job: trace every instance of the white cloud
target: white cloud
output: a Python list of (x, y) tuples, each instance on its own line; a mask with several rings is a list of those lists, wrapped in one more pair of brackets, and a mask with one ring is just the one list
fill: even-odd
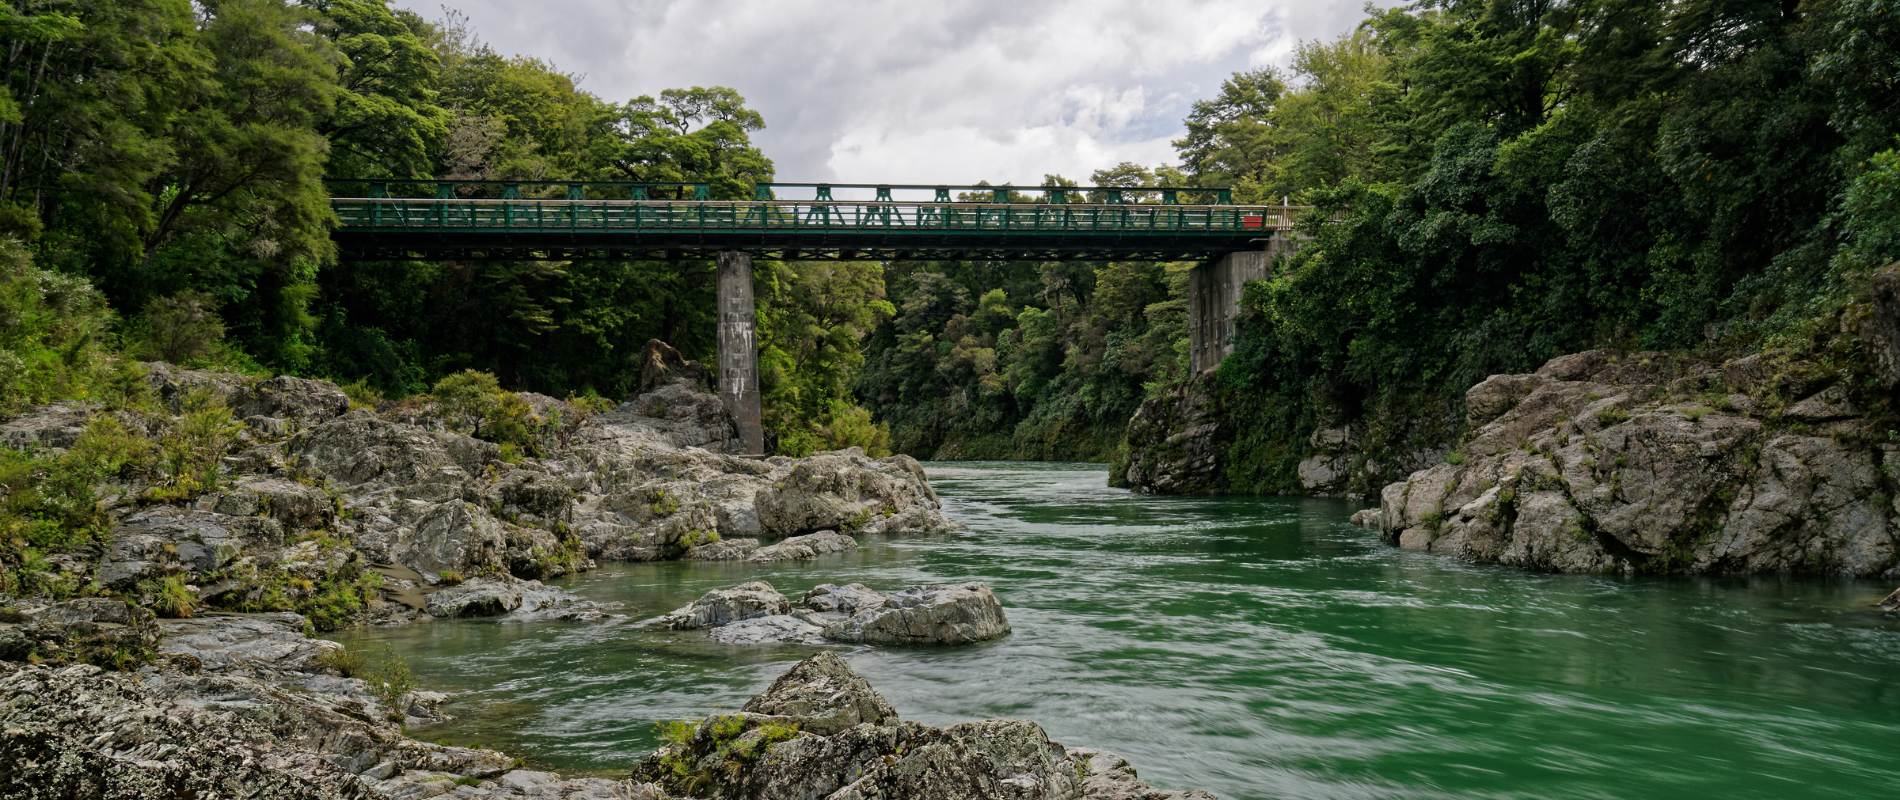
[[(1173, 160), (1170, 141), (1193, 100), (1211, 95), (1230, 72), (1264, 63), (1286, 63), (1296, 40), (1335, 37), (1361, 16), (1361, 1), (1241, 0), (981, 0), (941, 3), (822, 0), (650, 0), (630, 3), (607, 0), (470, 0), (452, 5), (469, 16), (474, 31), (500, 51), (537, 56), (585, 77), (583, 86), (612, 101), (689, 85), (732, 85), (765, 115), (769, 127), (756, 138), (777, 163), (779, 179), (881, 182), (1032, 182), (1049, 172), (1084, 180), (1090, 171), (1128, 160), (1148, 164)], [(436, 0), (396, 0), (428, 17), (440, 14)]]

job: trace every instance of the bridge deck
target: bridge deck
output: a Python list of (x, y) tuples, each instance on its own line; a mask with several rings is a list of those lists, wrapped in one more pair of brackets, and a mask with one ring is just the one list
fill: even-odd
[(1262, 247), (1267, 239), (1290, 228), (1295, 207), (1134, 203), (915, 202), (899, 200), (618, 200), (550, 198), (337, 197), (331, 202), (341, 224), (334, 234), (344, 257), (360, 259), (440, 258), (659, 258), (737, 250), (768, 258), (815, 259), (1106, 260), (1115, 259), (1189, 260)]

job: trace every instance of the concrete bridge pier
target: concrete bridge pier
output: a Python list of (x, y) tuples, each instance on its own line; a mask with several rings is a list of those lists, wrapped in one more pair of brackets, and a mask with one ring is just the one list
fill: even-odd
[(758, 378), (756, 320), (751, 255), (738, 251), (723, 251), (716, 254), (717, 279), (719, 390), (724, 406), (737, 424), (743, 454), (760, 455), (764, 454), (761, 400)]
[(1192, 371), (1197, 374), (1213, 371), (1233, 350), (1233, 340), (1242, 292), (1246, 282), (1269, 277), (1274, 261), (1297, 250), (1297, 242), (1283, 232), (1268, 239), (1263, 250), (1234, 252), (1195, 267), (1189, 274), (1188, 300)]

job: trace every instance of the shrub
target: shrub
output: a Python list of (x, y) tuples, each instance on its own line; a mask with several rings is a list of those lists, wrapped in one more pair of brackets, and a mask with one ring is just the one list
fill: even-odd
[(891, 453), (889, 423), (874, 422), (871, 413), (860, 405), (840, 404), (833, 408), (831, 419), (819, 429), (819, 436), (823, 440), (825, 449), (842, 449), (855, 446), (863, 449), (866, 454), (875, 457), (887, 456)]
[(61, 574), (46, 557), (79, 550), (104, 537), (108, 525), (98, 506), (95, 485), (105, 479), (134, 476), (152, 470), (157, 460), (157, 446), (107, 414), (93, 417), (67, 451), (54, 457), (0, 448), (0, 567), (6, 568), (0, 591), (65, 596), (78, 590), (77, 580)]
[(163, 485), (147, 490), (147, 499), (159, 502), (175, 502), (190, 499), (217, 486), (221, 475), (221, 459), (243, 428), (222, 401), (205, 391), (195, 391), (185, 398), (182, 413), (170, 423), (159, 442), (166, 479)]
[(364, 673), (364, 661), (362, 655), (357, 651), (344, 647), (323, 651), (315, 660), (318, 665), (333, 670), (342, 677), (355, 677)]
[(451, 428), (498, 444), (512, 445), (530, 452), (537, 452), (539, 443), (535, 434), (540, 425), (528, 403), (517, 394), (501, 389), (493, 374), (471, 370), (465, 370), (439, 380), (431, 390), (439, 412)]
[(307, 617), (318, 631), (331, 631), (353, 624), (378, 593), (381, 586), (381, 576), (373, 572), (365, 571), (352, 575), (341, 572), (327, 575), (308, 597), (294, 603), (295, 610)]
[(349, 399), (352, 407), (374, 409), (380, 408), (386, 401), (385, 395), (378, 389), (370, 385), (365, 380), (359, 379), (339, 387)]
[(410, 665), (391, 649), (385, 647), (375, 666), (364, 671), (363, 677), (373, 693), (380, 699), (393, 716), (401, 715), (397, 704), (403, 696), (415, 689), (416, 685)]
[(144, 604), (160, 617), (173, 618), (190, 618), (197, 604), (197, 598), (180, 575), (169, 575), (161, 579), (145, 582), (139, 587)]
[(1626, 421), (1631, 418), (1629, 412), (1621, 407), (1610, 407), (1597, 412), (1596, 420), (1601, 427), (1610, 427)]
[(83, 399), (97, 396), (102, 385), (109, 383), (120, 367), (105, 348), (114, 317), (99, 293), (81, 279), (35, 267), (27, 250), (15, 239), (0, 238), (0, 411), (61, 399)]
[(183, 364), (199, 364), (211, 357), (223, 342), (225, 329), (215, 298), (201, 291), (189, 290), (151, 300), (146, 306), (140, 320), (143, 332), (142, 352), (156, 359)]

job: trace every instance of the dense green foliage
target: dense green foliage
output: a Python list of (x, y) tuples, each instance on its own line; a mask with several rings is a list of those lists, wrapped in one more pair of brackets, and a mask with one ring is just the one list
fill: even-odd
[(1267, 71), (1236, 76), (1217, 98), (1197, 106), (1180, 150), (1198, 180), (1232, 181), (1253, 197), (1295, 196), (1320, 207), (1304, 228), (1312, 242), (1269, 280), (1248, 287), (1237, 351), (1220, 372), (1229, 415), (1241, 432), (1227, 459), (1233, 489), (1293, 489), (1292, 468), (1313, 428), (1353, 422), (1374, 456), (1445, 439), (1458, 423), (1457, 397), (1488, 373), (1526, 370), (1559, 353), (1601, 345), (1734, 351), (1759, 346), (1828, 314), (1867, 267), (1898, 257), (1894, 147), (1900, 122), (1900, 12), (1880, 0), (1693, 2), (1471, 0), (1426, 3), (1374, 14), (1342, 41), (1304, 46), (1290, 76)]
[[(1119, 165), (1091, 176), (1102, 185), (1232, 184), (1239, 199), (1315, 203), (1305, 250), (1247, 293), (1238, 353), (1220, 373), (1236, 431), (1230, 484), (1244, 490), (1284, 489), (1312, 428), (1353, 422), (1371, 451), (1398, 451), (1455, 433), (1457, 393), (1489, 372), (1526, 369), (1552, 354), (1596, 345), (1747, 349), (1826, 315), (1861, 271), (1898, 251), (1900, 19), (1884, 0), (1690, 0), (1429, 0), (1369, 14), (1345, 37), (1300, 46), (1290, 68), (1240, 72), (1187, 114), (1177, 168)], [(683, 88), (622, 101), (597, 97), (551, 63), (494, 52), (455, 15), (433, 23), (377, 0), (26, 0), (0, 10), (0, 234), (19, 238), (37, 260), (35, 298), (5, 330), (0, 402), (7, 406), (124, 391), (126, 368), (99, 353), (331, 376), (364, 397), (416, 395), (470, 369), (513, 389), (622, 398), (634, 388), (643, 343), (660, 338), (701, 360), (713, 355), (713, 269), (707, 262), (336, 263), (323, 177), (705, 180), (716, 197), (745, 197), (774, 167), (750, 138), (766, 121), (731, 88)], [(1107, 458), (1140, 400), (1185, 377), (1184, 264), (783, 264), (756, 264), (762, 375), (770, 446), (788, 454), (853, 444), (945, 456)], [(518, 408), (468, 417), (495, 438), (527, 449), (535, 434), (510, 429)], [(87, 278), (106, 299), (81, 301), (75, 279)]]
[[(564, 395), (627, 396), (638, 377), (637, 356), (649, 338), (672, 342), (690, 357), (709, 358), (713, 347), (713, 280), (708, 262), (336, 263), (324, 176), (483, 179), (617, 179), (709, 182), (715, 197), (751, 197), (754, 183), (772, 178), (772, 162), (749, 141), (765, 120), (732, 89), (693, 87), (613, 103), (582, 90), (576, 78), (541, 60), (500, 55), (479, 41), (459, 15), (434, 24), (379, 0), (138, 0), (29, 0), (0, 8), (0, 235), (24, 239), (51, 274), (89, 278), (126, 320), (118, 332), (132, 355), (190, 364), (323, 375), (392, 398), (425, 392), (442, 377), (473, 369), (491, 373), (507, 386)], [(859, 337), (885, 315), (878, 268), (761, 264), (760, 275), (769, 434), (788, 453), (851, 444), (882, 448), (882, 433), (849, 396)], [(75, 396), (82, 387), (45, 386), (40, 355), (9, 343), (0, 365), (13, 401)]]
[[(895, 449), (923, 457), (1105, 460), (1118, 445), (1125, 424), (1150, 388), (1181, 379), (1187, 362), (1186, 264), (1126, 263), (899, 263), (885, 270), (896, 313), (868, 339), (869, 362), (857, 385), (865, 405), (890, 424)], [(1092, 175), (1095, 185), (1132, 187), (1180, 184), (1180, 173), (1124, 164)], [(1055, 175), (1047, 177), (1049, 185), (1072, 184)]]

